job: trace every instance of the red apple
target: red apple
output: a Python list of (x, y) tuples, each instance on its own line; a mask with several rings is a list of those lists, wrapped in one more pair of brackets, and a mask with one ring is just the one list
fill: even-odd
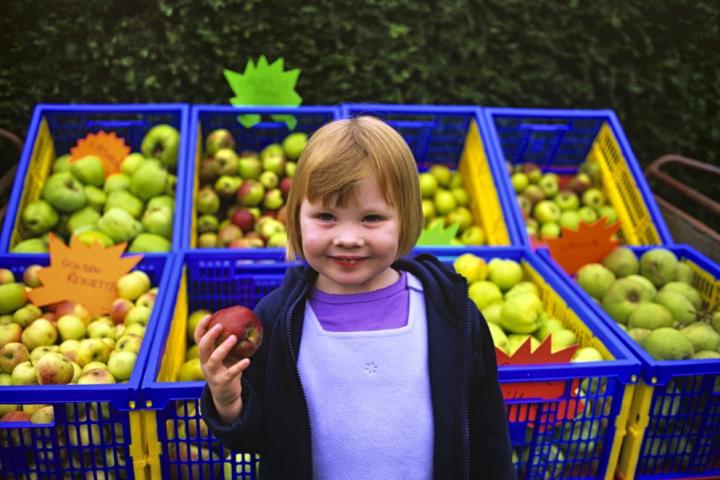
[(252, 230), (254, 226), (255, 218), (249, 210), (240, 208), (235, 210), (231, 217), (231, 222), (236, 225), (240, 227), (244, 233), (246, 233)]
[(38, 272), (44, 268), (40, 265), (34, 264), (26, 268), (23, 274), (23, 280), (26, 285), (32, 288), (40, 287), (42, 283), (38, 276)]
[(31, 415), (26, 412), (22, 411), (13, 411), (7, 413), (0, 418), (0, 422), (30, 422)]
[(287, 199), (290, 189), (292, 185), (292, 178), (287, 176), (285, 177), (284, 177), (280, 180), (279, 187), (282, 193), (284, 198)]
[(221, 344), (229, 335), (236, 335), (237, 341), (234, 347), (226, 357), (228, 362), (234, 363), (242, 359), (251, 357), (261, 345), (263, 333), (263, 328), (260, 319), (255, 315), (253, 311), (243, 306), (237, 305), (216, 311), (211, 317), (208, 328), (212, 328), (215, 324), (220, 324), (223, 330), (217, 340), (216, 346)]
[(65, 315), (74, 315), (84, 320), (87, 326), (91, 320), (91, 316), (88, 310), (81, 304), (76, 303), (71, 301), (65, 301), (55, 305), (54, 312), (57, 319)]
[(111, 305), (110, 316), (115, 324), (122, 324), (124, 321), (127, 314), (134, 305), (130, 300), (123, 298), (116, 298)]

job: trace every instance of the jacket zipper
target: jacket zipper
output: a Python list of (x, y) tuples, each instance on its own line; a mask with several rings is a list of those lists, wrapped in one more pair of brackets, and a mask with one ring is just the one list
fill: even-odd
[(292, 342), (291, 327), (291, 322), (294, 315), (294, 311), (302, 296), (299, 296), (291, 305), (288, 311), (286, 333), (288, 346), (290, 355), (293, 362), (295, 372), (301, 391), (304, 401), (305, 420), (306, 420), (310, 437), (310, 442), (308, 442), (308, 453), (310, 474), (309, 478), (312, 478), (313, 474), (312, 455), (312, 429), (310, 419), (309, 409), (304, 389), (297, 364), (298, 360), (295, 354)]
[(464, 378), (465, 376), (463, 398), (465, 404), (463, 409), (465, 442), (464, 447), (464, 477), (470, 479), (470, 438), (469, 415), (469, 391), (470, 393), (469, 383), (472, 349), (471, 335), (472, 333), (472, 323), (469, 302), (466, 301), (466, 331), (465, 340), (466, 344)]

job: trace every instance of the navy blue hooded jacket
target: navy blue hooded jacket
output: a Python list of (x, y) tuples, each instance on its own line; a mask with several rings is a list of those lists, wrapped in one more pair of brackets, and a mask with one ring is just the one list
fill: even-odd
[[(466, 280), (430, 255), (422, 254), (411, 260), (399, 260), (392, 266), (397, 270), (404, 270), (419, 278), (424, 287), (428, 330), (429, 371), (435, 430), (433, 467), (433, 477), (437, 479), (468, 479), (509, 480), (515, 478), (505, 410), (498, 382), (494, 346), (488, 327), (468, 295)], [(287, 270), (282, 285), (261, 300), (255, 310), (264, 324), (264, 341), (243, 376), (243, 409), (238, 419), (229, 425), (220, 423), (207, 386), (201, 397), (201, 413), (212, 433), (229, 449), (246, 452), (258, 452), (261, 456), (261, 474), (263, 479), (312, 479), (311, 431), (308, 410), (297, 367), (306, 298), (318, 273), (307, 267), (293, 267)]]

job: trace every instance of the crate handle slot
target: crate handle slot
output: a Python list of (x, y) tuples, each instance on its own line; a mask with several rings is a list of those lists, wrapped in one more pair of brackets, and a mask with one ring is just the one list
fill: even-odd
[(88, 127), (98, 127), (111, 129), (118, 128), (126, 128), (135, 126), (139, 126), (143, 127), (148, 125), (146, 121), (142, 120), (99, 120), (95, 121), (88, 121), (87, 123)]
[(518, 127), (523, 130), (528, 130), (542, 132), (562, 132), (571, 131), (571, 126), (564, 124), (522, 124)]

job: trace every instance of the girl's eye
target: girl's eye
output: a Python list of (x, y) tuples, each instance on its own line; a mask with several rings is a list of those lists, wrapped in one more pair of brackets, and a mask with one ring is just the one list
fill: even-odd
[(365, 215), (364, 221), (371, 223), (373, 223), (378, 222), (382, 220), (382, 217), (378, 215), (367, 215), (366, 217)]
[(317, 216), (317, 218), (321, 221), (327, 222), (330, 221), (334, 220), (334, 216), (328, 213), (319, 213)]

